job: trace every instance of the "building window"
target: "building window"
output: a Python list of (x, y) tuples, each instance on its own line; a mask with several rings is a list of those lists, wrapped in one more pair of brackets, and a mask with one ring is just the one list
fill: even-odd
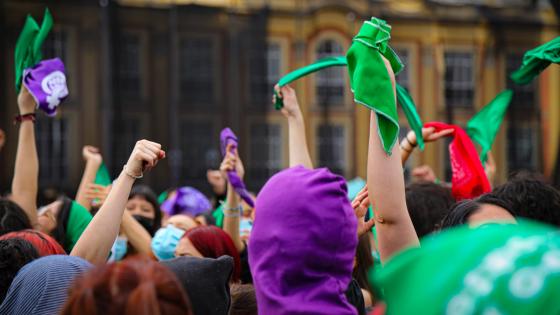
[(43, 59), (51, 59), (56, 57), (60, 58), (63, 62), (67, 62), (67, 33), (61, 30), (57, 30), (51, 32), (47, 37), (44, 42), (42, 49)]
[(66, 118), (50, 118), (43, 115), (39, 115), (36, 124), (37, 150), (39, 158), (40, 171), (39, 173), (41, 186), (57, 185), (58, 186), (66, 186), (67, 182), (68, 168), (68, 126)]
[(113, 137), (115, 151), (113, 165), (113, 174), (118, 174), (121, 172), (122, 164), (127, 161), (137, 141), (142, 139), (141, 125), (140, 119), (133, 117), (122, 117), (118, 124), (113, 124), (115, 131), (116, 137)]
[(518, 85), (513, 82), (510, 77), (511, 73), (518, 69), (522, 62), (523, 54), (517, 53), (511, 53), (506, 56), (506, 66), (507, 84), (507, 88), (512, 90), (514, 93), (510, 106), (515, 109), (516, 108), (522, 108), (527, 109), (536, 107), (536, 90), (537, 80), (533, 80), (531, 83), (524, 85)]
[(207, 187), (206, 173), (208, 169), (217, 167), (220, 162), (219, 154), (215, 148), (219, 148), (217, 141), (218, 137), (215, 133), (212, 122), (206, 121), (198, 121), (188, 120), (183, 122), (180, 128), (182, 136), (179, 143), (181, 152), (181, 179), (188, 182), (190, 186), (198, 187)]
[(467, 52), (447, 52), (445, 55), (445, 98), (446, 106), (450, 107), (465, 108), (472, 108), (474, 101), (474, 58), (473, 53)]
[(141, 59), (140, 57), (141, 51), (140, 39), (138, 35), (131, 34), (121, 35), (119, 46), (120, 44), (118, 74), (119, 78), (118, 82), (121, 95), (126, 98), (139, 98), (141, 94), (141, 78), (140, 67)]
[(282, 145), (281, 126), (278, 124), (255, 123), (250, 126), (250, 155), (251, 161), (249, 171), (251, 180), (249, 182), (251, 189), (258, 190), (274, 174), (282, 169)]
[(508, 140), (507, 151), (509, 171), (528, 170), (536, 171), (538, 167), (537, 154), (539, 150), (538, 141), (538, 136), (537, 138), (538, 131), (534, 128), (526, 126), (519, 126), (515, 124), (510, 124), (507, 133)]
[(317, 148), (319, 163), (320, 166), (328, 167), (333, 172), (341, 175), (345, 175), (345, 168), (346, 164), (345, 157), (346, 150), (345, 149), (345, 129), (343, 125), (323, 124), (317, 127)]
[(261, 49), (254, 49), (251, 58), (250, 66), (251, 72), (251, 97), (252, 103), (267, 107), (270, 106), (270, 101), (274, 86), (280, 78), (282, 56), (281, 45), (278, 43), (268, 43), (266, 47), (266, 52), (264, 55)]
[(181, 41), (180, 46), (180, 83), (181, 99), (194, 106), (212, 106), (215, 100), (214, 96), (215, 90), (214, 86), (216, 65), (214, 55), (216, 47), (214, 41), (210, 38), (199, 38), (189, 38)]
[[(344, 101), (345, 83), (345, 67), (331, 67), (318, 72), (316, 75), (316, 88), (317, 102), (319, 106), (324, 107), (343, 106)], [(343, 48), (340, 44), (333, 40), (323, 40), (318, 44), (316, 52), (317, 59), (344, 55)]]
[(396, 54), (398, 55), (404, 65), (405, 65), (401, 72), (396, 76), (396, 82), (400, 85), (408, 90), (410, 90), (410, 67), (412, 66), (410, 63), (410, 57), (409, 50), (407, 49), (395, 49)]

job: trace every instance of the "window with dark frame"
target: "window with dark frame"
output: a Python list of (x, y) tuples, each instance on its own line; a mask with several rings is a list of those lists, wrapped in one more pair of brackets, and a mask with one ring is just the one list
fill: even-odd
[(180, 134), (186, 136), (180, 137), (179, 144), (181, 152), (181, 169), (176, 171), (181, 171), (181, 180), (189, 183), (189, 186), (197, 187), (197, 189), (203, 188), (208, 186), (206, 176), (207, 169), (218, 167), (220, 162), (219, 152), (217, 151), (218, 145), (217, 141), (218, 137), (215, 133), (214, 124), (210, 121), (199, 120), (195, 121), (190, 119), (182, 122), (180, 129)]
[(251, 162), (249, 166), (248, 174), (250, 179), (248, 183), (253, 190), (258, 191), (270, 177), (282, 169), (282, 145), (281, 124), (257, 123), (253, 123), (250, 127), (250, 152)]
[(43, 44), (42, 49), (42, 54), (43, 59), (51, 59), (56, 57), (60, 58), (63, 62), (67, 62), (68, 51), (67, 48), (67, 33), (63, 30), (54, 30), (47, 36)]
[(39, 175), (40, 186), (44, 187), (49, 185), (66, 186), (67, 182), (69, 160), (68, 162), (68, 146), (69, 138), (67, 118), (51, 118), (44, 115), (37, 115), (36, 128), (36, 137), (37, 151), (39, 159), (40, 170)]
[(250, 70), (250, 96), (252, 104), (266, 107), (270, 107), (270, 102), (274, 86), (278, 81), (280, 77), (282, 52), (281, 51), (281, 44), (272, 42), (266, 45), (265, 53), (263, 55), (263, 49), (253, 49), (251, 53), (249, 66)]
[(130, 153), (138, 140), (142, 138), (141, 122), (139, 118), (126, 116), (121, 119), (118, 125), (111, 124), (117, 128), (114, 132), (119, 136), (113, 137), (115, 151), (114, 154), (114, 159), (112, 167), (113, 174), (119, 174), (124, 164), (128, 160)]
[(474, 79), (474, 56), (472, 52), (446, 52), (444, 57), (445, 63), (445, 98), (446, 106), (457, 108), (472, 108), (474, 104), (474, 88), (475, 84)]
[(399, 57), (404, 65), (404, 67), (400, 73), (396, 76), (396, 80), (399, 85), (405, 88), (410, 91), (410, 67), (412, 66), (410, 63), (410, 56), (409, 49), (401, 48), (397, 48), (399, 49), (395, 49), (395, 52)]
[(188, 106), (203, 107), (213, 106), (215, 102), (215, 74), (217, 68), (215, 54), (216, 47), (213, 39), (208, 37), (195, 37), (183, 39), (180, 43), (179, 53), (180, 57), (180, 69), (179, 73), (181, 99), (186, 102)]
[(514, 96), (512, 99), (510, 106), (511, 109), (520, 108), (526, 109), (531, 108), (535, 108), (536, 104), (536, 94), (537, 80), (533, 80), (531, 83), (524, 85), (520, 85), (516, 84), (511, 80), (510, 76), (514, 71), (518, 69), (522, 62), (523, 54), (521, 53), (509, 53), (506, 57), (506, 72), (507, 76), (506, 78), (507, 82), (506, 86), (514, 92)]
[(345, 146), (345, 128), (343, 125), (329, 124), (322, 124), (317, 127), (317, 149), (319, 166), (323, 167), (327, 167), (333, 172), (344, 176), (346, 171)]
[(141, 73), (140, 69), (141, 65), (141, 44), (139, 35), (135, 34), (124, 34), (120, 36), (119, 46), (118, 83), (120, 96), (126, 99), (134, 98), (136, 99), (141, 96)]
[[(332, 67), (323, 70), (316, 73), (316, 94), (317, 104), (322, 107), (339, 107), (344, 105), (345, 87), (345, 67)], [(330, 39), (321, 41), (317, 46), (316, 51), (317, 60), (328, 57), (332, 57), (344, 55), (343, 46), (334, 40)]]

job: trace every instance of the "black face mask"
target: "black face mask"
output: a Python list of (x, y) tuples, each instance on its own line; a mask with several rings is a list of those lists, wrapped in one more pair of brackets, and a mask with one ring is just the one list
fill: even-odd
[(153, 231), (154, 223), (154, 219), (147, 218), (143, 216), (139, 215), (133, 215), (133, 218), (145, 228), (150, 234), (152, 236), (154, 235), (155, 231)]

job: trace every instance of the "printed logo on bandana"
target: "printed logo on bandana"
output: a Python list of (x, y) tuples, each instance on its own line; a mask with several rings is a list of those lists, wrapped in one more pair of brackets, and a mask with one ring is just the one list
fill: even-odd
[(46, 101), (48, 102), (48, 108), (52, 110), (56, 108), (60, 103), (62, 98), (66, 97), (68, 95), (68, 91), (66, 83), (66, 78), (63, 72), (59, 71), (54, 71), (48, 75), (42, 80), (41, 85), (42, 89), (47, 95)]

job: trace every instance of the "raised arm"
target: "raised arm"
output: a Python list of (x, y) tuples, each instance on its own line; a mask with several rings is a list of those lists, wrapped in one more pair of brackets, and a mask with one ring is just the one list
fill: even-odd
[[(402, 139), (400, 143), (401, 153), (401, 158), (403, 167), (410, 156), (417, 145), (417, 141), (415, 133), (412, 130), (407, 133), (406, 137)], [(428, 128), (422, 128), (422, 132), (423, 138), (425, 143), (432, 142), (436, 141), (452, 133), (454, 129), (449, 129), (436, 132), (434, 127)]]
[[(394, 145), (391, 156), (385, 153), (378, 134), (378, 124), (376, 114), (372, 111), (371, 116), (367, 172), (367, 183), (370, 199), (375, 205), (375, 213), (378, 242), (378, 248), (382, 262), (386, 262), (395, 253), (407, 247), (417, 246), (419, 242), (407, 209), (405, 198), (405, 189), (400, 147)], [(395, 87), (394, 74), (388, 61), (384, 59), (387, 70), (391, 78), (394, 91)]]
[[(223, 229), (231, 238), (238, 252), (242, 252), (245, 248), (245, 243), (241, 240), (240, 235), (239, 223), (242, 210), (241, 199), (234, 189), (229, 180), (227, 183), (227, 194), (224, 209), (224, 214)], [(244, 167), (240, 158), (239, 157), (237, 152), (232, 152), (231, 146), (228, 146), (226, 150), (227, 152), (221, 165), (220, 170), (227, 182), (227, 172), (235, 170), (241, 179), (243, 179), (244, 173)]]
[[(278, 87), (278, 84), (275, 88), (279, 94), (283, 97), (284, 106), (281, 111), (283, 115), (287, 118), (289, 127), (289, 167), (301, 165), (312, 170), (313, 166), (310, 156), (306, 140), (305, 125), (302, 113), (297, 100), (297, 96), (294, 90), (289, 86)], [(273, 96), (273, 103), (275, 103), (275, 96)]]
[(126, 204), (134, 181), (142, 176), (143, 172), (147, 171), (155, 166), (159, 160), (165, 157), (165, 152), (161, 150), (161, 145), (157, 143), (144, 140), (137, 142), (135, 147), (126, 165), (114, 184), (105, 202), (81, 236), (70, 255), (82, 257), (95, 264), (104, 263), (109, 255), (112, 246), (118, 234)]
[(97, 171), (101, 165), (102, 161), (102, 157), (98, 149), (92, 146), (84, 146), (82, 150), (82, 155), (86, 163), (84, 171), (76, 196), (76, 202), (77, 202), (90, 211), (92, 204), (92, 199), (87, 198), (86, 190), (87, 186), (95, 181)]
[[(36, 146), (34, 127), (34, 120), (24, 120), (20, 122), (19, 133), (12, 189), (12, 200), (20, 206), (26, 213), (34, 229), (38, 227), (37, 212), (37, 207), (36, 203), (38, 188), (39, 164)], [(25, 86), (22, 86), (21, 90), (18, 96), (18, 101), (19, 113), (21, 116), (35, 113), (36, 104), (34, 99)]]

